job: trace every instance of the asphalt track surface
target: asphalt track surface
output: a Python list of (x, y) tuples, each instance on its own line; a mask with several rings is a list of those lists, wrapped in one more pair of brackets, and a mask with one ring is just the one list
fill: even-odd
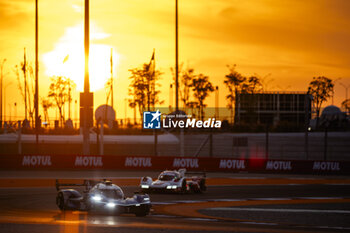
[[(209, 186), (207, 192), (200, 194), (150, 194), (153, 206), (151, 214), (146, 217), (136, 217), (132, 215), (113, 216), (97, 214), (90, 214), (78, 211), (71, 211), (61, 212), (55, 205), (56, 191), (54, 187), (7, 187), (3, 184), (0, 189), (0, 232), (68, 232), (85, 233), (134, 232), (138, 233), (151, 232), (165, 232), (169, 233), (178, 232), (184, 233), (191, 232), (350, 232), (350, 183), (348, 177), (279, 176), (252, 174), (211, 174), (208, 179), (217, 182)], [(96, 177), (96, 173), (53, 173), (4, 172), (0, 171), (0, 179), (9, 178), (26, 178), (30, 182), (36, 179), (45, 177), (76, 178), (87, 178)], [(134, 173), (122, 174), (104, 173), (105, 177), (128, 177), (141, 175)], [(128, 197), (139, 189), (135, 186), (129, 185), (122, 187)], [(233, 184), (221, 183), (216, 178), (229, 175), (234, 180)], [(235, 184), (236, 181), (246, 181), (255, 179), (265, 181), (260, 184), (245, 182), (249, 185)], [(300, 181), (317, 181), (324, 180), (328, 182), (297, 182)], [(329, 183), (329, 180), (336, 180), (336, 183)], [(286, 181), (276, 183), (278, 179)]]

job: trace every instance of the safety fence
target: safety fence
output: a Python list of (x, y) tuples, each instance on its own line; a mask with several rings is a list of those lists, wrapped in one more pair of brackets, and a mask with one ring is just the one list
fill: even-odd
[(247, 159), (214, 158), (206, 157), (177, 157), (163, 156), (159, 157), (151, 156), (119, 156), (105, 155), (101, 156), (97, 155), (86, 156), (82, 155), (0, 155), (0, 169), (4, 170), (94, 170), (160, 170), (185, 168), (189, 170), (221, 172), (260, 172), (283, 173), (295, 173), (332, 174), (336, 175), (341, 174), (350, 174), (350, 162), (340, 161), (317, 161), (283, 160)]

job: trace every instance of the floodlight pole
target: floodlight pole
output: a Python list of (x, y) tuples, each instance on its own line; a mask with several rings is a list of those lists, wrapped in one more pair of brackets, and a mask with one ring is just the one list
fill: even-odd
[(24, 91), (25, 113), (25, 122), (27, 119), (27, 81), (26, 77), (27, 71), (26, 62), (27, 64), (26, 57), (26, 50), (24, 47), (24, 63), (23, 67), (24, 79)]
[(4, 64), (6, 61), (6, 59), (3, 59), (1, 63), (1, 73), (0, 90), (0, 121), (1, 123), (0, 127), (2, 127), (3, 119), (3, 95), (4, 97), (3, 92), (3, 68)]
[(90, 145), (89, 141), (90, 137), (89, 132), (88, 123), (89, 101), (88, 102), (90, 89), (89, 86), (89, 0), (85, 0), (85, 4), (84, 25), (84, 37), (85, 59), (85, 65), (84, 86), (84, 92), (83, 97), (84, 95), (83, 102), (84, 102), (83, 109), (83, 154), (85, 155), (89, 155), (90, 153)]
[(340, 83), (345, 89), (345, 100), (349, 99), (348, 98), (348, 90), (350, 86), (350, 85), (346, 85), (342, 83)]
[(111, 70), (110, 73), (111, 71), (111, 84), (110, 88), (111, 94), (111, 106), (113, 110), (114, 108), (114, 101), (113, 86), (113, 81), (114, 83), (113, 76), (113, 48), (111, 48), (110, 66)]
[(38, 0), (36, 0), (35, 3), (35, 100), (34, 104), (35, 112), (35, 123), (36, 141), (36, 145), (38, 151), (39, 147), (38, 149), (39, 144), (39, 130), (40, 126), (39, 117), (39, 108), (38, 99), (39, 95), (38, 84), (38, 78), (39, 80), (38, 73)]
[(176, 101), (176, 111), (178, 111), (178, 0), (175, 0), (176, 5), (175, 9), (176, 7), (175, 22), (176, 20), (175, 27), (175, 48), (176, 46), (175, 58), (176, 62), (175, 63), (175, 83)]
[(215, 118), (218, 119), (219, 117), (219, 108), (218, 110), (219, 106), (219, 88), (217, 85), (215, 88)]

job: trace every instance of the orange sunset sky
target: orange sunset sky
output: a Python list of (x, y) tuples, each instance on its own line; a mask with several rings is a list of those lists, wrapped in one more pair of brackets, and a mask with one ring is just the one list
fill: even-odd
[[(350, 0), (214, 0), (210, 1), (188, 0), (179, 0), (179, 62), (194, 68), (196, 72), (208, 75), (211, 82), (220, 89), (220, 107), (226, 107), (226, 89), (223, 83), (224, 77), (228, 72), (226, 65), (237, 64), (237, 70), (247, 76), (257, 74), (261, 77), (267, 76), (267, 91), (306, 91), (308, 84), (314, 76), (325, 76), (336, 80), (334, 100), (334, 104), (339, 106), (345, 98), (345, 89), (340, 83), (349, 87), (350, 97)], [(95, 93), (94, 104), (95, 108), (105, 102), (106, 93), (104, 85), (110, 71), (110, 48), (114, 50), (115, 106), (118, 118), (124, 118), (124, 99), (129, 98), (128, 91), (130, 73), (128, 69), (139, 67), (142, 63), (149, 62), (154, 47), (156, 52), (156, 67), (163, 73), (161, 81), (161, 96), (165, 106), (169, 106), (169, 85), (172, 80), (170, 67), (175, 65), (175, 0), (90, 0), (90, 23), (91, 37), (90, 70), (91, 88)], [(63, 75), (72, 79), (77, 83), (78, 89), (82, 90), (84, 66), (83, 34), (84, 0), (39, 0), (39, 21), (40, 97), (46, 97), (50, 81), (49, 77), (53, 75)], [(35, 34), (35, 0), (0, 0), (0, 60), (6, 59), (3, 70), (6, 99), (6, 120), (16, 112), (18, 117), (24, 117), (24, 102), (19, 92), (14, 67), (23, 60), (23, 47), (27, 48), (29, 60), (34, 64)], [(212, 92), (206, 103), (213, 107), (215, 96)], [(55, 108), (49, 113), (52, 119), (56, 118)], [(75, 92), (73, 100), (78, 99), (78, 92)], [(128, 116), (132, 117), (132, 110), (128, 109)], [(64, 58), (69, 55), (67, 62), (63, 63)], [(71, 114), (75, 118), (75, 109)], [(15, 101), (19, 107), (14, 107)]]

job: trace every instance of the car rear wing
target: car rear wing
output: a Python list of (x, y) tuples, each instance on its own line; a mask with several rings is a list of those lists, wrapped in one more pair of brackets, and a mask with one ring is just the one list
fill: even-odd
[(56, 190), (59, 191), (60, 189), (60, 187), (77, 187), (75, 186), (81, 187), (85, 187), (86, 190), (88, 190), (93, 186), (98, 183), (102, 181), (90, 180), (83, 180), (85, 181), (81, 184), (82, 183), (59, 183), (59, 181), (60, 180), (56, 179), (56, 184), (55, 182)]

